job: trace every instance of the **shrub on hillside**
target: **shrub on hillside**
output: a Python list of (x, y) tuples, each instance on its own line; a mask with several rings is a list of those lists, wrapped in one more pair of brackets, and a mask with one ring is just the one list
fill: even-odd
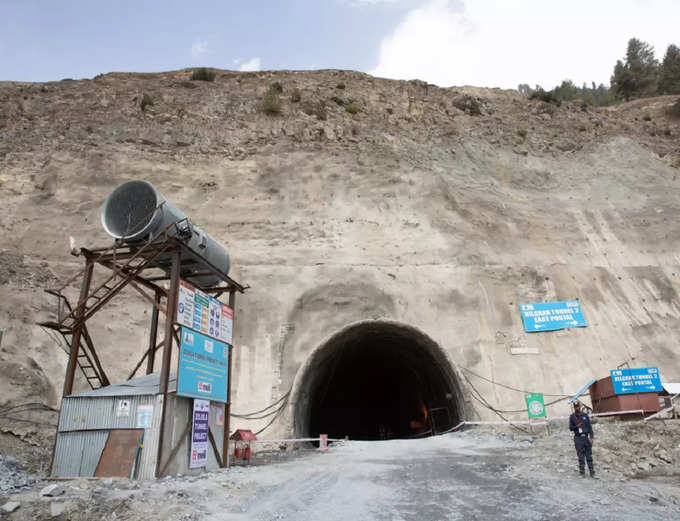
[(553, 104), (557, 106), (561, 106), (561, 100), (557, 97), (553, 91), (546, 91), (539, 87), (534, 91), (530, 94), (529, 99), (534, 100), (539, 100), (544, 102)]
[(277, 86), (271, 85), (267, 91), (264, 96), (262, 104), (262, 109), (266, 114), (271, 115), (276, 115), (280, 114), (281, 110), (281, 102), (279, 92), (276, 87)]
[(357, 106), (353, 103), (350, 103), (345, 106), (346, 113), (347, 112), (351, 114), (355, 114), (359, 112), (359, 110)]
[(144, 112), (147, 106), (153, 106), (153, 100), (149, 94), (145, 93), (142, 96), (140, 103), (140, 107), (143, 112)]
[(471, 115), (476, 116), (482, 114), (481, 106), (478, 100), (472, 96), (466, 94), (462, 94), (457, 96), (452, 100), (452, 104), (457, 108)]
[(291, 102), (296, 103), (301, 101), (301, 93), (300, 89), (296, 87), (297, 88), (294, 88), (291, 94)]
[(213, 82), (216, 76), (215, 72), (209, 69), (205, 68), (199, 68), (195, 70), (191, 74), (190, 80), (197, 81), (206, 81)]
[(309, 101), (301, 103), (301, 108), (304, 113), (308, 115), (312, 115), (317, 117), (317, 119), (324, 121), (327, 119), (327, 113), (325, 105), (322, 101), (315, 102), (313, 101)]

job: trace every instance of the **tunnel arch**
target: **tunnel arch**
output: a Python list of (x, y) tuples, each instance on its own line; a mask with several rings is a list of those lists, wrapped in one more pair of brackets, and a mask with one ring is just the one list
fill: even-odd
[(456, 372), (443, 349), (425, 333), (411, 326), (395, 322), (371, 320), (349, 325), (328, 338), (314, 350), (297, 372), (291, 392), (291, 412), (295, 437), (314, 437), (321, 433), (334, 437), (348, 436), (352, 439), (406, 438), (427, 435), (434, 423), (437, 433), (454, 426), (465, 417), (463, 392)]

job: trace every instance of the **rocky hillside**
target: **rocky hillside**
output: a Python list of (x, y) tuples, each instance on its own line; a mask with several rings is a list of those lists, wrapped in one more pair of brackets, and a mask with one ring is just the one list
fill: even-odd
[[(57, 408), (66, 358), (52, 339), (32, 324), (53, 312), (53, 303), (41, 290), (67, 278), (81, 267), (81, 259), (70, 256), (71, 245), (94, 246), (110, 242), (98, 222), (103, 199), (117, 184), (132, 178), (146, 178), (230, 250), (235, 275), (254, 288), (240, 300), (235, 385), (240, 410), (253, 410), (287, 390), (311, 348), (343, 324), (370, 316), (376, 293), (388, 295), (390, 303), (377, 315), (413, 323), (445, 345), (453, 362), (522, 386), (529, 378), (566, 393), (584, 379), (626, 359), (667, 366), (666, 375), (680, 377), (680, 357), (674, 352), (680, 336), (679, 264), (680, 120), (669, 116), (674, 97), (658, 97), (600, 109), (569, 103), (557, 106), (525, 98), (517, 92), (467, 87), (444, 89), (418, 81), (391, 81), (349, 71), (216, 72), (215, 82), (190, 81), (190, 69), (159, 74), (112, 73), (85, 80), (44, 83), (0, 83), (0, 327), (4, 332), (0, 354), (0, 448), (20, 453), (27, 443), (44, 444), (57, 417), (48, 411), (15, 414), (7, 408), (30, 401)], [(115, 379), (124, 378), (145, 344), (148, 310), (132, 296), (114, 304), (95, 337)], [(519, 299), (582, 298), (592, 328), (557, 339), (523, 335), (514, 310)], [(541, 349), (545, 356), (519, 364), (507, 353), (515, 346)], [(281, 99), (280, 113), (266, 113), (262, 101), (273, 84)], [(309, 309), (334, 309), (324, 330)], [(514, 399), (487, 388), (493, 402), (517, 407)], [(556, 376), (550, 368), (571, 363), (571, 374)], [(342, 303), (357, 298), (364, 304), (349, 311)], [(292, 340), (283, 326), (298, 323)]]

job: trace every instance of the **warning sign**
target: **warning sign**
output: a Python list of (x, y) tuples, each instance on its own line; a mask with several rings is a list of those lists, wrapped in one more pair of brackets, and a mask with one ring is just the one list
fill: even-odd
[(233, 309), (229, 306), (184, 281), (180, 281), (180, 283), (176, 321), (180, 324), (206, 335), (232, 345), (233, 327)]

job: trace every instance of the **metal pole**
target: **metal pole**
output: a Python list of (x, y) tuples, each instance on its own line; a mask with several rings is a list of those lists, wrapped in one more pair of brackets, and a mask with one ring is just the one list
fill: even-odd
[(172, 261), (170, 279), (170, 285), (167, 300), (167, 310), (165, 323), (164, 349), (163, 353), (160, 380), (160, 393), (163, 394), (163, 401), (159, 434), (158, 453), (156, 465), (156, 477), (160, 477), (161, 471), (165, 469), (169, 461), (163, 462), (163, 449), (167, 419), (167, 405), (170, 367), (172, 356), (173, 332), (175, 312), (177, 305), (179, 283), (180, 267), (180, 252), (175, 250), (172, 254)]
[(80, 295), (76, 311), (74, 317), (76, 324), (72, 332), (72, 338), (62, 397), (72, 394), (78, 355), (80, 347), (80, 342), (84, 324), (81, 320), (85, 312), (86, 304), (93, 273), (94, 263), (88, 258), (86, 262), (86, 267), (84, 272)]
[(155, 298), (155, 304), (152, 308), (151, 326), (149, 342), (149, 346), (147, 362), (147, 368), (146, 373), (147, 375), (153, 373), (155, 356), (155, 349), (157, 340), (159, 309), (161, 298), (161, 294), (156, 291)]
[(634, 390), (634, 394), (636, 395), (638, 403), (639, 408), (641, 412), (641, 418), (643, 421), (643, 427), (648, 438), (650, 437), (647, 426), (647, 422), (644, 422), (644, 411), (642, 405), (641, 399), (637, 390), (637, 385), (629, 364), (626, 360), (625, 365), (628, 370), (628, 374), (631, 378), (633, 383)]
[[(225, 404), (225, 414), (223, 432), (222, 463), (222, 467), (229, 467), (229, 443), (230, 421), (231, 392), (232, 380), (232, 369), (233, 345), (229, 345), (228, 354), (229, 352), (228, 365), (227, 398), (227, 402)], [(231, 308), (233, 313), (232, 334), (232, 343), (233, 343), (235, 320), (236, 316), (235, 301), (235, 290), (231, 289), (229, 293), (229, 298), (228, 303)]]

